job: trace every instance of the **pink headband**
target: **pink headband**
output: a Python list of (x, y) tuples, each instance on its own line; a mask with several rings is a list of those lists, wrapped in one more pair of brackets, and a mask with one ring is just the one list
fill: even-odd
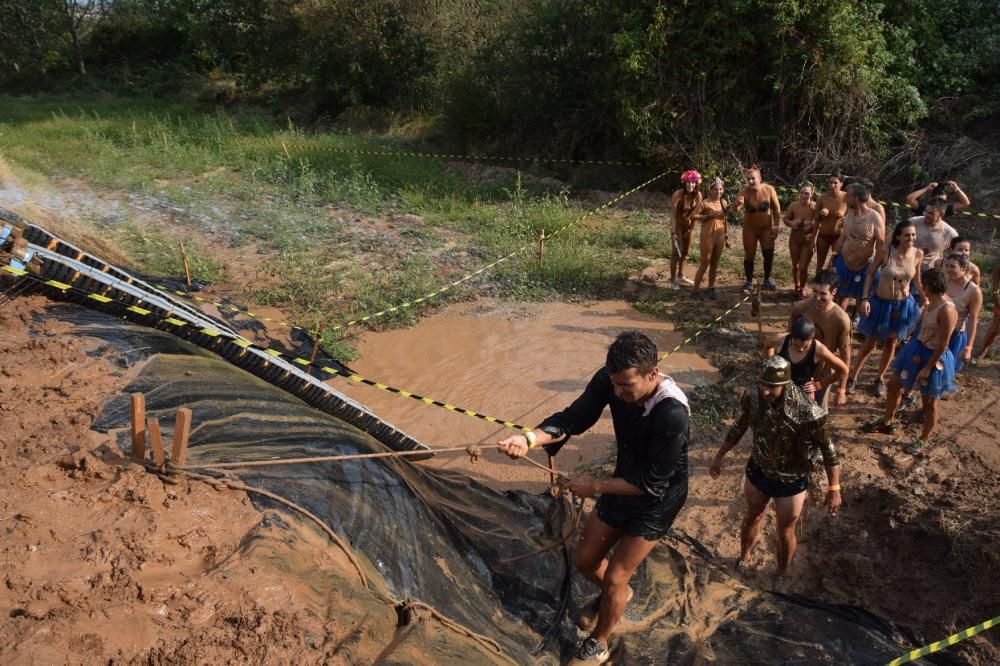
[(684, 183), (691, 182), (696, 183), (700, 183), (702, 178), (699, 172), (695, 170), (688, 170), (683, 173), (680, 180)]

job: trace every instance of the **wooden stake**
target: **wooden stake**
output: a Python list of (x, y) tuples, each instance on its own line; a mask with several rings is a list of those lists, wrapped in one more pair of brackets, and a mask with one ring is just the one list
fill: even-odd
[(173, 440), (171, 460), (172, 464), (179, 466), (183, 466), (186, 460), (186, 456), (191, 425), (192, 413), (190, 409), (186, 408), (181, 408), (177, 411)]
[(319, 348), (321, 337), (323, 333), (324, 329), (324, 325), (322, 323), (318, 325), (318, 330), (313, 340), (313, 346), (309, 361), (310, 365), (315, 363), (316, 358)]
[(147, 427), (152, 448), (154, 462), (157, 467), (161, 467), (165, 461), (165, 452), (158, 420), (155, 418), (149, 418), (147, 421)]
[(540, 231), (539, 242), (539, 249), (538, 253), (539, 267), (542, 268), (544, 264), (544, 245), (546, 237), (544, 228)]
[(145, 404), (144, 395), (140, 393), (134, 393), (130, 395), (131, 401), (131, 422), (132, 456), (139, 460), (144, 460), (145, 456), (145, 437), (146, 433), (145, 410)]
[(287, 146), (284, 141), (283, 143), (282, 141), (282, 146), (286, 159), (290, 160), (290, 155)]
[(190, 272), (190, 268), (188, 259), (183, 241), (179, 241), (179, 247), (182, 258), (185, 275), (186, 283), (189, 288), (192, 284), (192, 281)]
[(548, 466), (550, 470), (550, 493), (552, 497), (557, 497), (559, 493), (558, 480), (557, 472), (555, 470), (555, 461), (553, 455), (549, 454), (548, 457)]
[(762, 326), (762, 315), (761, 298), (763, 283), (758, 283), (756, 292), (757, 306), (757, 316), (756, 314), (758, 332), (759, 342), (762, 353), (764, 349), (764, 336)]

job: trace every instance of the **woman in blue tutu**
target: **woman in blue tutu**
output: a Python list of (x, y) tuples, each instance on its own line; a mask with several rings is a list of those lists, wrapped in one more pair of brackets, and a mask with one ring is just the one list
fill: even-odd
[(948, 255), (941, 266), (948, 279), (947, 294), (954, 303), (958, 314), (958, 320), (950, 341), (949, 348), (955, 357), (956, 371), (962, 370), (965, 362), (971, 360), (973, 344), (976, 337), (979, 317), (983, 302), (982, 292), (975, 283), (971, 271), (971, 264), (965, 254), (960, 252)]
[(858, 328), (866, 337), (849, 375), (847, 390), (853, 393), (860, 372), (877, 344), (882, 343), (882, 353), (873, 389), (875, 397), (882, 398), (887, 394), (884, 378), (895, 353), (897, 340), (903, 339), (918, 317), (923, 299), (921, 288), (919, 269), (924, 253), (915, 246), (917, 235), (915, 225), (909, 219), (899, 222), (893, 230), (890, 244), (881, 248), (866, 273), (859, 309), (861, 316)]
[(929, 269), (922, 274), (921, 280), (927, 303), (920, 319), (920, 330), (902, 349), (892, 365), (894, 373), (888, 384), (888, 391), (884, 417), (865, 424), (862, 430), (869, 432), (894, 433), (896, 429), (895, 415), (898, 409), (902, 392), (916, 387), (922, 395), (923, 413), (923, 426), (921, 436), (905, 448), (906, 452), (916, 456), (926, 445), (937, 422), (939, 400), (945, 393), (955, 392), (955, 358), (948, 346), (958, 319), (958, 314), (954, 304), (947, 295), (947, 283), (944, 273), (939, 269)]

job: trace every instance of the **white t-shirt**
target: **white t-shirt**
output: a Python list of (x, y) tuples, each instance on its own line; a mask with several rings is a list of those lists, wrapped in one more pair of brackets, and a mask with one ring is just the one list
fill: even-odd
[(959, 236), (959, 232), (942, 220), (934, 228), (930, 228), (925, 221), (925, 216), (909, 218), (914, 223), (917, 235), (916, 246), (924, 252), (921, 268), (922, 271), (932, 268), (938, 260), (942, 259), (949, 247), (952, 239)]

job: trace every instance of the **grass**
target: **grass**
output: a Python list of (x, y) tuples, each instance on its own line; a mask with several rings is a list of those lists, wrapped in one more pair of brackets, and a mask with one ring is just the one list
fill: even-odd
[[(180, 275), (181, 265), (174, 232), (188, 239), (188, 252), (196, 278), (208, 282), (223, 280), (226, 267), (210, 258), (215, 242), (234, 248), (252, 247), (269, 279), (262, 285), (246, 285), (246, 292), (255, 302), (282, 307), (291, 318), (328, 327), (420, 297), (521, 247), (529, 250), (429, 303), (486, 293), (524, 299), (539, 299), (562, 295), (596, 296), (616, 293), (630, 271), (643, 265), (643, 257), (667, 255), (670, 236), (645, 213), (586, 215), (587, 209), (574, 201), (568, 189), (510, 169), (448, 163), (436, 159), (392, 158), (365, 152), (418, 150), (422, 147), (394, 134), (314, 134), (251, 112), (204, 114), (183, 103), (101, 97), (88, 99), (0, 97), (0, 153), (23, 173), (36, 173), (53, 179), (78, 178), (97, 189), (136, 193), (172, 210), (170, 228), (123, 219), (118, 243), (135, 266), (146, 273)], [(411, 324), (426, 305), (399, 309), (373, 326)], [(545, 263), (538, 264), (536, 247), (539, 234), (570, 226), (545, 244)], [(349, 356), (349, 337), (326, 336)]]

